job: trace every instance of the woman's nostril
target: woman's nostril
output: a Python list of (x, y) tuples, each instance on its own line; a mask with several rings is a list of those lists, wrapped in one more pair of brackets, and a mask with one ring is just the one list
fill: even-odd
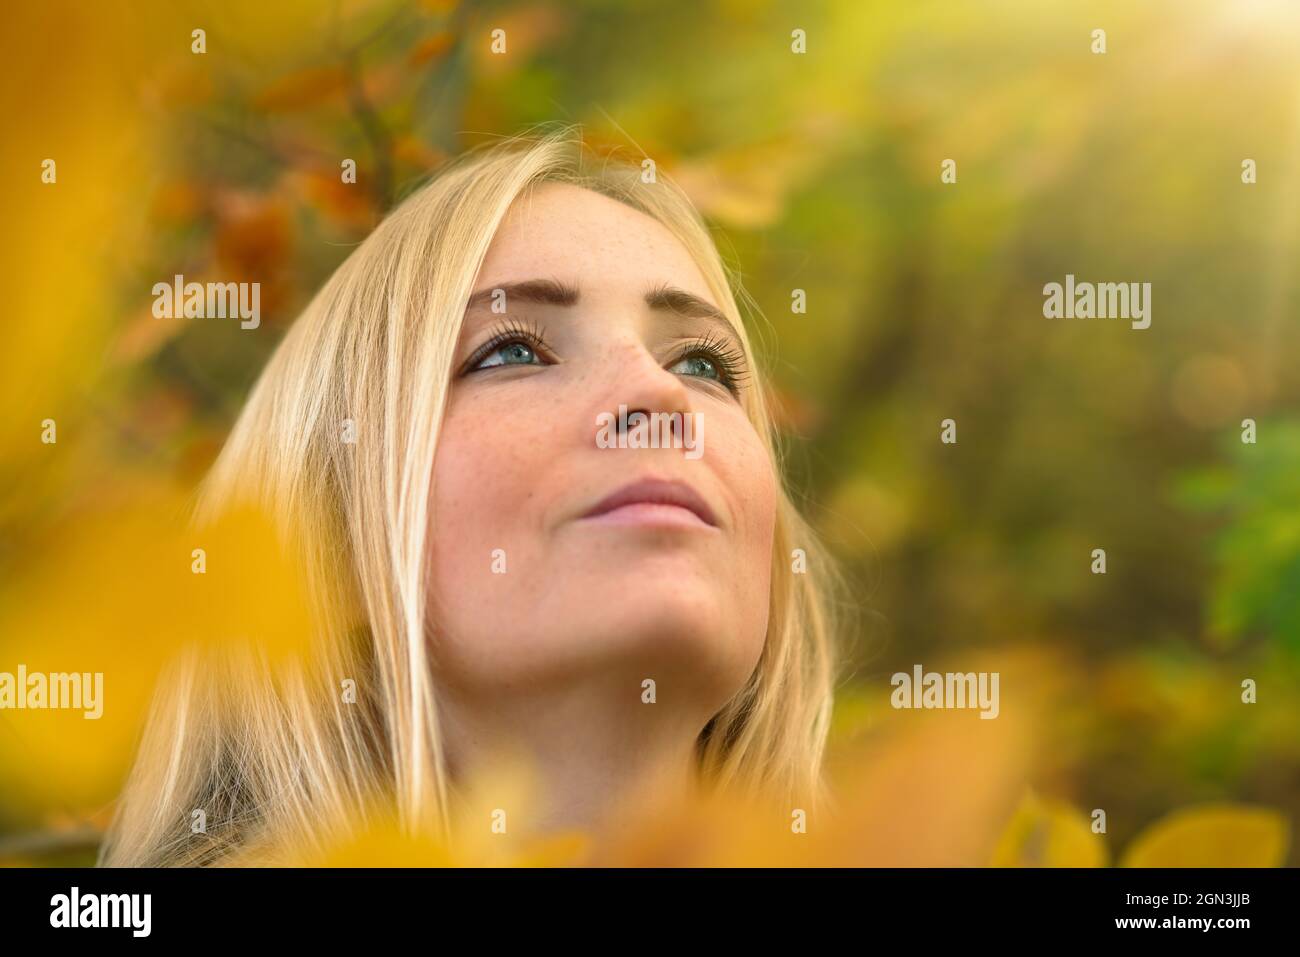
[(618, 420), (618, 427), (620, 432), (626, 432), (629, 427), (629, 421), (635, 422), (641, 420), (632, 418), (638, 415), (643, 416), (648, 420), (652, 411), (644, 406), (628, 407), (627, 416), (620, 416)]

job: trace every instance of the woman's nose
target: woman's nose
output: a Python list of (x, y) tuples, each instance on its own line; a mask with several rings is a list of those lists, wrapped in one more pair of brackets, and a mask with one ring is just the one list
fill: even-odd
[(671, 415), (675, 432), (679, 429), (679, 425), (691, 412), (691, 392), (679, 376), (667, 370), (641, 342), (628, 343), (612, 347), (613, 353), (607, 367), (609, 374), (600, 413), (610, 413), (618, 420), (620, 432), (626, 430), (629, 417), (638, 412), (648, 417), (656, 412)]
[(629, 408), (653, 412), (688, 412), (690, 407), (690, 393), (680, 376), (667, 370), (642, 343), (629, 343), (618, 348), (619, 357), (614, 364), (616, 372), (614, 395), (619, 404), (626, 404)]

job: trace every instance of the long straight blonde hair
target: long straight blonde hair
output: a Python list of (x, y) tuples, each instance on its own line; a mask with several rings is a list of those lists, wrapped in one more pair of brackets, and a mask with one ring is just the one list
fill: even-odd
[[(266, 367), (201, 491), (198, 514), (209, 517), (250, 498), (300, 531), (315, 593), (326, 596), (311, 654), (272, 669), (254, 656), (218, 663), (194, 651), (181, 656), (159, 683), (137, 757), (99, 856), (105, 866), (198, 865), (225, 862), (250, 847), (283, 842), (317, 848), (332, 835), (322, 822), (356, 820), (382, 794), (408, 833), (446, 833), (451, 788), (440, 732), (429, 646), (425, 578), (431, 477), (464, 309), (490, 243), (511, 203), (542, 182), (567, 182), (617, 199), (663, 223), (691, 254), (754, 361), (735, 297), (741, 288), (721, 259), (707, 226), (684, 193), (662, 175), (644, 176), (641, 164), (591, 152), (574, 128), (535, 132), (466, 153), (399, 205), (340, 266), (289, 330)], [(821, 767), (836, 671), (829, 587), (835, 575), (780, 482), (773, 549), (769, 625), (761, 658), (747, 684), (706, 724), (696, 748), (700, 781), (796, 806), (814, 807), (822, 795)], [(743, 404), (780, 473), (779, 451), (757, 368)], [(355, 677), (358, 701), (340, 704), (339, 676)], [(203, 809), (207, 828), (193, 834), (193, 809)], [(353, 423), (356, 441), (340, 442), (341, 423)], [(807, 561), (808, 573), (798, 574), (793, 562)]]

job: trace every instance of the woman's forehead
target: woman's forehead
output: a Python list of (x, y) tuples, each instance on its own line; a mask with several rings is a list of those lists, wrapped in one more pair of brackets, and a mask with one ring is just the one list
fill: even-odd
[(592, 299), (607, 292), (621, 294), (629, 291), (639, 296), (651, 285), (667, 283), (705, 298), (712, 298), (707, 282), (690, 253), (668, 228), (652, 217), (617, 200), (587, 189), (564, 183), (543, 183), (520, 196), (512, 205), (492, 241), (479, 274), (476, 288), (517, 282), (539, 276), (551, 276), (582, 289)]

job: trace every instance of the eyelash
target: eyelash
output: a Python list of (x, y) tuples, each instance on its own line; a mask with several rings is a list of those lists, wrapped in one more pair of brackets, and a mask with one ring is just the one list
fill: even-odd
[(531, 323), (524, 324), (512, 319), (503, 325), (467, 359), (462, 370), (462, 375), (477, 371), (475, 367), (503, 346), (515, 343), (523, 343), (539, 353), (549, 353), (544, 331)]
[(739, 384), (747, 378), (744, 356), (740, 350), (730, 345), (725, 338), (710, 332), (703, 336), (686, 343), (673, 361), (673, 366), (689, 358), (703, 357), (712, 363), (721, 378), (717, 381), (735, 395), (739, 393)]
[[(743, 352), (729, 344), (725, 338), (711, 332), (684, 344), (670, 364), (675, 365), (689, 358), (704, 358), (711, 362), (719, 375), (718, 383), (736, 395), (739, 391), (739, 384), (748, 377)], [(475, 367), (504, 346), (517, 343), (525, 344), (539, 354), (550, 352), (543, 330), (532, 324), (510, 320), (499, 329), (466, 360), (461, 375), (479, 371)]]

